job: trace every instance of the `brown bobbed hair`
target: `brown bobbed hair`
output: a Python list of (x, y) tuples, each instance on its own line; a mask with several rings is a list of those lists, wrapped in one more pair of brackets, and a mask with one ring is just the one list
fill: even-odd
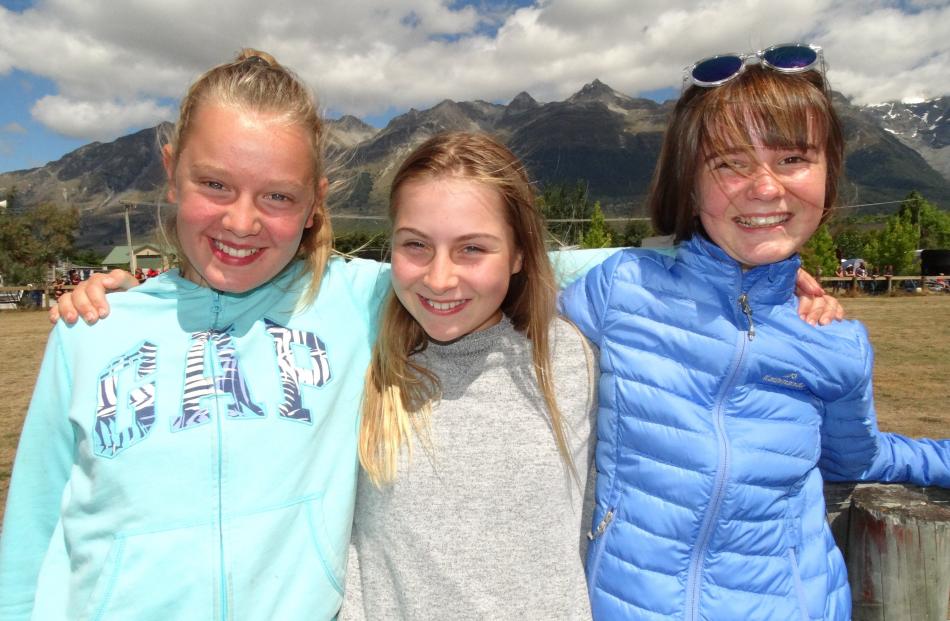
[[(172, 167), (176, 167), (179, 154), (186, 148), (197, 109), (204, 104), (220, 105), (273, 116), (289, 125), (303, 127), (311, 142), (313, 181), (315, 185), (314, 225), (304, 230), (296, 255), (305, 262), (310, 279), (305, 297), (307, 303), (315, 299), (327, 262), (332, 251), (333, 235), (330, 219), (326, 207), (326, 197), (319, 186), (326, 175), (324, 159), (325, 124), (319, 112), (313, 93), (293, 71), (277, 62), (275, 58), (266, 52), (245, 47), (233, 61), (215, 66), (204, 73), (191, 85), (180, 105), (179, 117), (174, 127), (164, 133), (160, 140), (169, 148)], [(166, 223), (164, 229), (171, 242), (178, 249), (179, 261), (184, 271), (190, 267), (174, 232), (176, 228)]]
[[(546, 226), (535, 204), (535, 193), (522, 163), (506, 146), (486, 134), (474, 132), (448, 132), (436, 135), (417, 147), (405, 160), (396, 173), (391, 186), (389, 216), (394, 222), (400, 205), (400, 189), (409, 183), (455, 178), (481, 184), (495, 191), (503, 204), (506, 221), (513, 231), (516, 249), (522, 253), (522, 269), (511, 277), (508, 292), (500, 308), (516, 328), (531, 340), (535, 374), (549, 414), (556, 443), (562, 458), (576, 476), (554, 393), (550, 356), (549, 330), (556, 315), (557, 284), (545, 247)], [(410, 356), (427, 348), (428, 336), (391, 290), (385, 304), (379, 333), (368, 371), (363, 405), (359, 449), (361, 463), (372, 481), (379, 486), (395, 480), (400, 452), (405, 445), (411, 456), (413, 433), (428, 447), (426, 439), (430, 405), (440, 394), (439, 379)]]
[(689, 239), (697, 232), (705, 234), (698, 217), (699, 209), (696, 186), (706, 158), (760, 142), (768, 148), (823, 149), (827, 162), (827, 176), (822, 221), (828, 218), (837, 199), (838, 184), (843, 163), (844, 139), (840, 121), (833, 107), (829, 88), (821, 72), (812, 70), (794, 74), (783, 73), (754, 64), (737, 77), (719, 86), (710, 88), (691, 85), (684, 92), (676, 104), (666, 131), (647, 203), (654, 230), (660, 235), (673, 235), (676, 243)]

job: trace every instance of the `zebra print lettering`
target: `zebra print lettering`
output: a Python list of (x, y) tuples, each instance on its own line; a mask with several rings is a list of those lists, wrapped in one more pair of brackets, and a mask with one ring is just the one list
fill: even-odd
[[(308, 423), (312, 423), (312, 415), (309, 409), (303, 407), (300, 389), (301, 385), (316, 387), (323, 386), (330, 378), (329, 362), (324, 344), (314, 333), (286, 328), (269, 320), (265, 319), (266, 330), (271, 336), (275, 345), (282, 386), (283, 400), (279, 407), (279, 417)], [(298, 366), (294, 354), (294, 347), (308, 350), (309, 367)]]
[[(171, 428), (173, 432), (205, 424), (211, 420), (211, 413), (204, 404), (211, 398), (217, 404), (219, 399), (230, 395), (231, 399), (222, 399), (227, 405), (226, 417), (232, 419), (265, 417), (265, 412), (261, 406), (253, 402), (249, 389), (241, 373), (229, 333), (231, 326), (221, 330), (211, 330), (192, 334), (192, 345), (186, 357), (186, 374), (181, 414), (172, 423)], [(221, 373), (205, 370), (206, 350), (210, 343), (211, 364), (220, 364)]]
[[(96, 420), (93, 434), (94, 452), (99, 456), (112, 458), (147, 437), (155, 420), (155, 394), (156, 346), (146, 340), (135, 352), (117, 358), (99, 375)], [(121, 409), (118, 404), (120, 376), (125, 375), (130, 369), (133, 374), (132, 384), (128, 392), (128, 401)], [(127, 419), (127, 413), (131, 413), (131, 420), (123, 429), (123, 424)]]

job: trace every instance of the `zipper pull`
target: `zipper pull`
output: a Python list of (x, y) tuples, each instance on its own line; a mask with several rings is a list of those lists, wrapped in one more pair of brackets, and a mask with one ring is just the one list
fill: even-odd
[(747, 316), (749, 324), (748, 337), (751, 342), (755, 338), (755, 329), (752, 317), (752, 310), (749, 304), (747, 293), (742, 293), (739, 298), (739, 304), (742, 312)]
[(211, 307), (212, 317), (212, 328), (216, 329), (218, 325), (218, 321), (219, 315), (221, 311), (221, 305), (220, 294), (216, 291), (212, 290), (212, 303)]
[(602, 535), (613, 518), (613, 511), (611, 508), (605, 515), (594, 531), (589, 531), (587, 535), (588, 539), (591, 541)]

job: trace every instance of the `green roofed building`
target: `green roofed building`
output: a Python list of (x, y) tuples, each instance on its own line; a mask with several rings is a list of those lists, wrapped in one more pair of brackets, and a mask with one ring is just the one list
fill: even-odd
[[(136, 262), (137, 267), (144, 269), (153, 269), (161, 271), (168, 268), (174, 256), (174, 252), (167, 249), (164, 255), (158, 246), (151, 244), (143, 244), (134, 247)], [(130, 266), (129, 247), (124, 245), (114, 247), (101, 263), (103, 267), (121, 267)]]

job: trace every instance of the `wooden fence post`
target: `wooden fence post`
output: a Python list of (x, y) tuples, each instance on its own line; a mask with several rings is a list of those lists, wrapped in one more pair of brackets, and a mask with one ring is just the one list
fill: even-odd
[[(950, 490), (899, 485), (852, 485), (848, 486), (826, 486), (826, 495), (833, 532), (845, 556), (852, 593), (854, 621), (946, 621), (950, 609)], [(850, 508), (844, 506), (851, 491)], [(846, 525), (842, 520), (847, 514)]]

